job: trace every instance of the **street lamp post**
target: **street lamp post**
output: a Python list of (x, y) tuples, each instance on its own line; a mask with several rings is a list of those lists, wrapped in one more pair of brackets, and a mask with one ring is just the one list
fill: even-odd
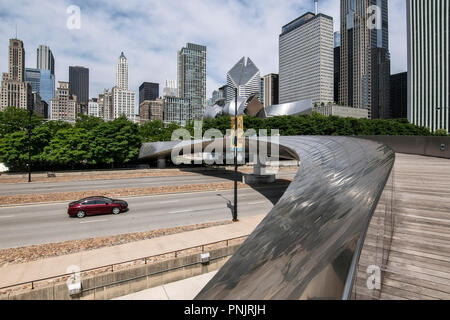
[(33, 105), (33, 101), (31, 105), (29, 108), (29, 115), (28, 134), (28, 169), (28, 183), (30, 183), (32, 182), (31, 177), (31, 137), (33, 128), (32, 123)]
[(233, 89), (235, 94), (235, 104), (234, 117), (235, 125), (234, 123), (235, 130), (234, 134), (235, 133), (233, 138), (232, 143), (234, 146), (234, 163), (235, 167), (234, 180), (234, 195), (233, 218), (233, 222), (238, 222), (238, 166), (238, 161), (237, 157), (238, 153), (237, 146), (238, 138), (237, 140), (238, 133), (237, 135), (238, 125), (237, 115), (238, 111), (238, 89), (229, 85), (224, 85), (229, 89)]

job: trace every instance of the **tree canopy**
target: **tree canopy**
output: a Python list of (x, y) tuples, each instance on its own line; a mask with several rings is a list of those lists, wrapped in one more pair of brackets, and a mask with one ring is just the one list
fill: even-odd
[[(31, 152), (32, 166), (35, 170), (39, 169), (44, 170), (83, 168), (97, 168), (123, 166), (136, 161), (138, 157), (141, 144), (145, 142), (170, 141), (174, 131), (181, 128), (178, 124), (173, 123), (169, 124), (159, 121), (149, 121), (140, 125), (127, 120), (125, 116), (107, 122), (99, 118), (79, 114), (75, 124), (59, 121), (51, 121), (45, 122), (42, 117), (33, 113), (32, 118)], [(315, 113), (311, 116), (306, 115), (296, 116), (285, 116), (263, 119), (250, 116), (244, 116), (244, 129), (265, 130), (278, 129), (281, 136), (300, 135), (341, 135), (345, 136), (376, 135), (402, 135), (425, 136), (431, 135), (429, 128), (421, 128), (409, 123), (407, 119), (376, 120), (330, 117)], [(28, 159), (28, 135), (29, 115), (28, 110), (9, 107), (0, 112), (0, 163), (4, 163), (11, 171), (19, 171), (26, 170)], [(225, 116), (215, 119), (205, 119), (202, 124), (203, 135), (208, 129), (219, 129), (224, 135), (230, 127), (230, 117)], [(188, 122), (185, 127), (194, 137), (194, 122)], [(448, 135), (444, 130), (439, 130), (434, 135)]]

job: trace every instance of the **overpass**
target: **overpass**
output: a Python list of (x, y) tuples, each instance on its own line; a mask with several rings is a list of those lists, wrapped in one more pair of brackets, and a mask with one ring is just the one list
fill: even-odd
[[(363, 139), (344, 137), (280, 137), (280, 156), (302, 161), (299, 172), (285, 194), (237, 252), (198, 295), (196, 299), (393, 299), (450, 298), (448, 286), (450, 270), (449, 253), (449, 205), (436, 191), (448, 187), (447, 178), (440, 178), (435, 174), (436, 166), (442, 166), (443, 172), (448, 168), (449, 160), (427, 158), (398, 154), (396, 165), (394, 151), (448, 157), (448, 139), (426, 139), (426, 149), (418, 142), (419, 150), (413, 150), (411, 142), (412, 137), (396, 138), (391, 148), (373, 140), (377, 139), (389, 144), (389, 139), (381, 137), (367, 137)], [(140, 158), (168, 157), (176, 142), (143, 145)], [(381, 269), (381, 288), (367, 288), (368, 267)], [(191, 142), (192, 150), (196, 144), (208, 145), (209, 141)], [(422, 211), (429, 209), (430, 217)], [(421, 168), (413, 167), (420, 161)]]

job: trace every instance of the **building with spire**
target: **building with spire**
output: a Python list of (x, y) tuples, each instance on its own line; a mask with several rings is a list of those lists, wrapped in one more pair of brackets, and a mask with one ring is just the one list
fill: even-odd
[(8, 73), (2, 73), (2, 80), (0, 100), (0, 111), (9, 106), (13, 106), (25, 109), (31, 108), (33, 104), (32, 89), (30, 83), (25, 81), (25, 49), (22, 41), (17, 39), (10, 39), (9, 44), (9, 50)]
[(124, 115), (130, 120), (134, 120), (136, 115), (135, 108), (136, 96), (136, 92), (129, 90), (128, 85), (128, 63), (126, 58), (123, 52), (122, 52), (119, 58), (116, 69), (116, 86), (112, 89), (112, 93), (113, 117), (115, 119), (123, 115)]

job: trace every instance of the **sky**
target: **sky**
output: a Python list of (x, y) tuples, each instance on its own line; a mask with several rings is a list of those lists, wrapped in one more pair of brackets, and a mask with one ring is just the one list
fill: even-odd
[[(278, 73), (278, 39), (282, 26), (308, 11), (314, 11), (314, 0), (127, 0), (0, 0), (0, 72), (7, 72), (9, 38), (15, 38), (17, 24), (17, 37), (24, 42), (26, 54), (26, 67), (36, 68), (36, 50), (39, 44), (48, 45), (55, 56), (56, 81), (68, 81), (68, 66), (84, 66), (90, 69), (90, 98), (96, 97), (106, 88), (112, 88), (115, 84), (115, 72), (118, 59), (123, 50), (129, 64), (129, 88), (137, 92), (141, 82), (155, 82), (160, 84), (160, 95), (166, 80), (177, 80), (177, 51), (190, 42), (207, 46), (207, 99), (218, 88), (226, 83), (226, 73), (243, 56), (250, 57), (260, 70), (262, 76), (269, 73)], [(406, 0), (389, 0), (389, 13), (391, 68), (392, 74), (407, 71), (406, 26)], [(319, 11), (333, 17), (335, 32), (340, 30), (339, 0), (319, 0)], [(69, 29), (66, 24), (71, 15), (67, 10), (72, 4), (80, 7), (80, 29)]]

